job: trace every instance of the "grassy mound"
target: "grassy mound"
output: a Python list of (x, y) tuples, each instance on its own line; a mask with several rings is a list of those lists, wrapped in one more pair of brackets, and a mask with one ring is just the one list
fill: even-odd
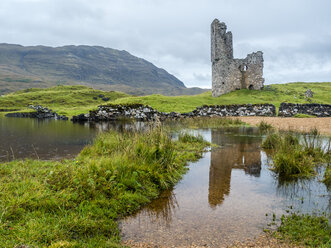
[(75, 160), (66, 160), (61, 162), (26, 160), (0, 164), (0, 247), (15, 247), (23, 244), (32, 247), (117, 247), (120, 238), (117, 223), (118, 219), (133, 212), (159, 195), (162, 190), (170, 188), (178, 181), (186, 170), (185, 163), (189, 160), (197, 159), (208, 144), (200, 137), (193, 137), (187, 134), (182, 135), (175, 141), (164, 131), (158, 129), (143, 133), (120, 133), (112, 132), (103, 134), (96, 139), (93, 145), (87, 147), (79, 154)]
[(33, 88), (20, 91), (6, 95), (0, 98), (0, 108), (5, 108), (20, 109), (24, 112), (28, 105), (36, 105), (38, 104), (50, 108), (60, 114), (70, 116), (86, 112), (98, 106), (98, 105), (107, 103), (123, 97), (127, 97), (129, 95), (119, 92), (108, 92), (97, 90), (83, 86), (56, 86), (51, 88), (43, 89)]
[[(245, 89), (232, 92), (216, 98), (212, 97), (210, 92), (206, 92), (198, 95), (188, 96), (176, 96), (172, 97), (159, 95), (153, 95), (138, 97), (133, 97), (131, 96), (122, 98), (115, 101), (116, 104), (135, 103), (139, 103), (148, 105), (162, 112), (189, 112), (195, 109), (196, 107), (204, 105), (215, 105), (244, 104), (251, 103), (249, 104), (269, 103), (273, 104), (278, 108), (281, 102), (300, 103), (308, 103), (313, 102), (327, 104), (331, 104), (331, 83), (289, 83), (287, 84), (277, 84), (266, 86), (264, 90), (258, 91)], [(313, 98), (308, 101), (304, 98), (304, 93), (307, 89), (311, 89), (315, 93)]]

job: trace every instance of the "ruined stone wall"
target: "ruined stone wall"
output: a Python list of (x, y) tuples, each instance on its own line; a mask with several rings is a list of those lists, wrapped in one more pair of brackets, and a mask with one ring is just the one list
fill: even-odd
[(239, 89), (259, 89), (263, 88), (264, 81), (263, 74), (263, 53), (259, 51), (255, 53), (248, 54), (245, 59), (234, 59), (233, 56), (232, 32), (226, 32), (227, 27), (224, 22), (220, 22), (216, 18), (211, 25), (211, 51), (212, 73), (212, 95), (216, 97), (229, 92)]
[(309, 104), (301, 104), (285, 103), (281, 103), (279, 110), (279, 116), (287, 117), (291, 117), (297, 114), (303, 114), (312, 115), (318, 117), (331, 117), (331, 105), (323, 104), (315, 104), (317, 103)]

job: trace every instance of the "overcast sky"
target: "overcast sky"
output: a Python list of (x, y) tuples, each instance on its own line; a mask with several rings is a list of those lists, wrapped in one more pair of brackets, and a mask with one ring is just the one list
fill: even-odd
[(10, 43), (26, 45), (40, 45), (55, 46), (72, 45), (98, 45), (127, 51), (134, 55), (145, 59), (175, 75), (189, 87), (197, 86), (211, 89), (210, 36), (210, 24), (215, 17), (226, 23), (229, 31), (233, 33), (234, 54), (236, 58), (244, 58), (249, 53), (260, 50), (264, 52), (264, 76), (267, 84), (300, 81), (314, 82), (319, 81), (331, 81), (331, 1), (327, 0), (0, 0), (0, 43)]

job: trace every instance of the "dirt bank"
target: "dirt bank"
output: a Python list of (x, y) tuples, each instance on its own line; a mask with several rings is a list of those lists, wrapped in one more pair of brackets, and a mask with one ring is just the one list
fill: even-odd
[(303, 132), (308, 132), (315, 127), (321, 132), (319, 133), (331, 136), (331, 117), (319, 118), (295, 118), (273, 117), (233, 117), (239, 119), (249, 124), (254, 125), (258, 125), (262, 121), (266, 122), (270, 124), (276, 128), (283, 130), (291, 130)]

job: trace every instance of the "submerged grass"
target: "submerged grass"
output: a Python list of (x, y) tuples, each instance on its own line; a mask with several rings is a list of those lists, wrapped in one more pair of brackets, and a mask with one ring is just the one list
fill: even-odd
[(303, 142), (299, 143), (299, 137), (295, 133), (289, 132), (281, 134), (279, 133), (269, 133), (262, 144), (263, 148), (272, 150), (273, 165), (271, 169), (281, 177), (282, 179), (298, 177), (304, 178), (313, 176), (315, 173), (315, 167), (320, 164), (330, 162), (330, 155), (329, 151), (330, 147), (324, 147), (321, 141), (320, 133), (315, 129), (307, 134), (303, 134)]
[(315, 216), (304, 214), (299, 214), (293, 213), (288, 216), (282, 216), (281, 221), (281, 225), (274, 234), (278, 239), (282, 239), (293, 242), (300, 245), (304, 245), (310, 247), (331, 247), (331, 230), (329, 222), (327, 216)]
[(187, 169), (185, 166), (187, 161), (197, 159), (208, 144), (200, 137), (196, 138), (184, 133), (178, 140), (173, 140), (168, 133), (159, 128), (143, 133), (123, 133), (111, 132), (100, 135), (92, 145), (85, 147), (75, 160), (66, 160), (61, 162), (28, 160), (0, 164), (0, 247), (15, 247), (22, 244), (33, 247), (117, 247), (120, 239), (117, 220), (126, 215), (130, 214), (159, 195), (162, 190), (172, 187)]

